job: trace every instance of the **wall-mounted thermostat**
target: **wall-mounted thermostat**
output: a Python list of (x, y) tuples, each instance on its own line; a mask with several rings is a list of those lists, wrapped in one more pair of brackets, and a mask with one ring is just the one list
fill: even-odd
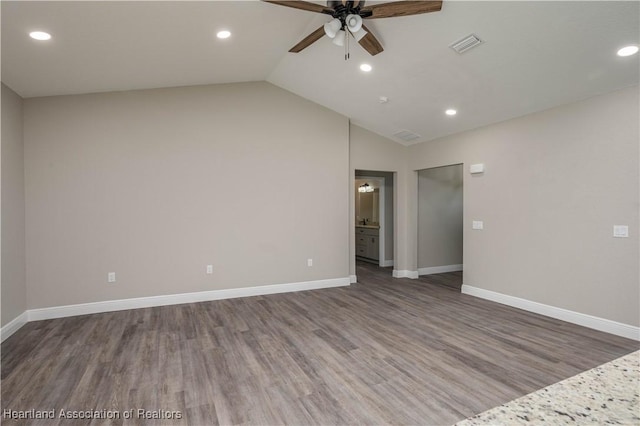
[(480, 163), (481, 164), (474, 164), (470, 166), (470, 173), (472, 174), (476, 174), (483, 173), (484, 171), (484, 164)]

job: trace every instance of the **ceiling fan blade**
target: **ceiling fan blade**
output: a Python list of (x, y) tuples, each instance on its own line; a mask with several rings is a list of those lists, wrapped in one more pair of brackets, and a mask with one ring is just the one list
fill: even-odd
[(261, 0), (265, 2), (307, 11), (332, 15), (334, 11), (331, 9), (324, 6), (318, 4), (300, 0), (292, 1), (268, 0)]
[(393, 17), (414, 15), (419, 14), (440, 11), (442, 7), (442, 1), (396, 1), (396, 2), (377, 4), (366, 6), (361, 9), (360, 14), (363, 18), (367, 18), (371, 19)]
[(301, 51), (309, 46), (321, 38), (325, 35), (324, 26), (322, 26), (310, 34), (289, 50), (289, 52), (296, 53)]
[(370, 54), (374, 56), (380, 53), (384, 50), (383, 48), (377, 39), (364, 24), (362, 28), (368, 33), (364, 37), (359, 40), (359, 44)]

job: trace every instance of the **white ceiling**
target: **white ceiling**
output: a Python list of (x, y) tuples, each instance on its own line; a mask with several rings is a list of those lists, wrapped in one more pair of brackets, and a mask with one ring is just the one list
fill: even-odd
[[(353, 122), (397, 141), (392, 134), (405, 129), (422, 136), (417, 143), (638, 84), (640, 64), (637, 55), (623, 59), (615, 55), (618, 47), (640, 42), (640, 2), (525, 2), (445, 1), (441, 12), (406, 17), (371, 20), (367, 22), (386, 50), (373, 58), (353, 42), (350, 61), (344, 61), (344, 51), (325, 37), (299, 54), (287, 53), (288, 49), (330, 17), (255, 1), (215, 2), (129, 2), (107, 1), (34, 2), (2, 0), (2, 81), (25, 97), (217, 83), (266, 80), (352, 118)], [(472, 32), (486, 42), (460, 56), (447, 46)], [(54, 36), (49, 42), (35, 42), (27, 36), (33, 30), (46, 30)], [(227, 28), (234, 34), (228, 40), (217, 40), (215, 32)], [(357, 67), (365, 60), (375, 68), (367, 75)], [(458, 116), (444, 116), (445, 108), (456, 107)], [(390, 98), (387, 104), (378, 103), (380, 95)]]

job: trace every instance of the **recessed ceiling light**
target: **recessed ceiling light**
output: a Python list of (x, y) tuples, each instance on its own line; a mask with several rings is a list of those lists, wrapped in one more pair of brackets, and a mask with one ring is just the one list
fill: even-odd
[(629, 45), (618, 50), (617, 53), (618, 56), (624, 57), (633, 55), (637, 53), (639, 49), (638, 46), (634, 45)]
[(372, 70), (372, 66), (368, 64), (364, 63), (360, 65), (360, 70), (364, 71), (365, 72), (370, 72)]
[(40, 31), (34, 31), (29, 33), (30, 37), (36, 40), (43, 41), (50, 40), (52, 36), (48, 33)]
[(457, 114), (457, 110), (453, 109), (447, 109), (445, 112), (446, 115), (453, 116)]
[(217, 37), (221, 39), (225, 39), (230, 37), (231, 36), (231, 32), (226, 30), (222, 30), (217, 33)]

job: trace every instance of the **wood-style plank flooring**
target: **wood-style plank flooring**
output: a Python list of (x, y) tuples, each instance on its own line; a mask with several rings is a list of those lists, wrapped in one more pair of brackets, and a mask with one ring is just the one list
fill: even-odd
[[(460, 294), (461, 273), (439, 274), (415, 280), (391, 278), (389, 269), (358, 263), (358, 283), (349, 287), (125, 311), (29, 323), (2, 344), (2, 409), (23, 410), (124, 410), (136, 409), (180, 411), (183, 419), (167, 421), (163, 424), (258, 424), (262, 425), (351, 424), (450, 424), (638, 349), (637, 342)], [(109, 424), (109, 421), (77, 421), (72, 424)], [(143, 422), (118, 420), (112, 424), (139, 424)], [(58, 420), (34, 424), (55, 424)]]

